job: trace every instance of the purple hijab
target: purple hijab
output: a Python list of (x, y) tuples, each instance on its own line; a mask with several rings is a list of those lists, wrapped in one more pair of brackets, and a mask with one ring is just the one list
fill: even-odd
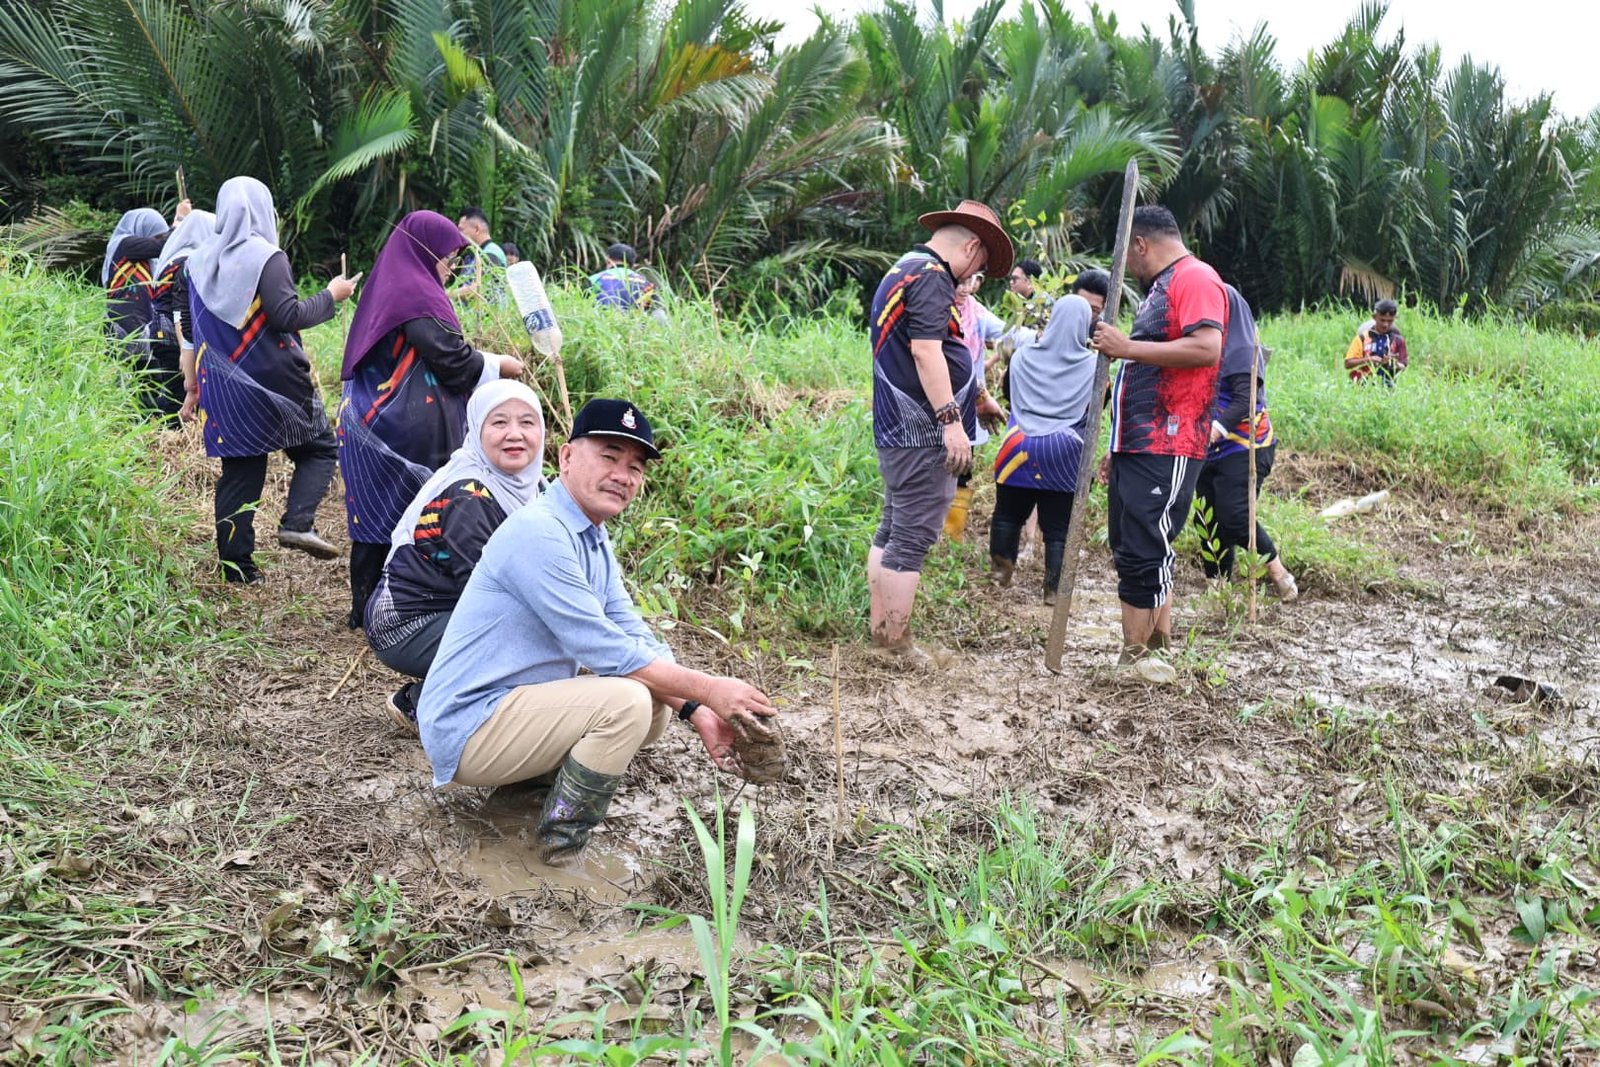
[(417, 211), (406, 216), (393, 230), (377, 258), (368, 277), (347, 338), (341, 375), (344, 380), (352, 379), (360, 363), (387, 334), (405, 322), (420, 318), (434, 318), (460, 332), (461, 326), (450, 299), (436, 271), (435, 262), (460, 250), (469, 242), (454, 223), (434, 211)]

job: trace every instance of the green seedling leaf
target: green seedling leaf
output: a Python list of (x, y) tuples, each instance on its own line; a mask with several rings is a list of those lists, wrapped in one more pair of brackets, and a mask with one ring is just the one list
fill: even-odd
[(1521, 922), (1519, 926), (1512, 931), (1513, 935), (1531, 946), (1536, 946), (1542, 942), (1548, 931), (1546, 916), (1542, 899), (1518, 897), (1515, 904)]

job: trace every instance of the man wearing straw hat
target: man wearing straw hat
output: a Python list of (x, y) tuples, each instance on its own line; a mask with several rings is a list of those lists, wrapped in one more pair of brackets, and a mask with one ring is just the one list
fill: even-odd
[(1015, 251), (995, 211), (969, 199), (952, 210), (927, 213), (918, 219), (931, 236), (902, 257), (881, 280), (873, 301), (870, 324), (873, 371), (874, 438), (884, 485), (883, 514), (867, 558), (872, 644), (897, 663), (924, 666), (932, 659), (910, 640), (910, 621), (923, 560), (939, 535), (959, 476), (972, 468), (971, 439), (977, 435), (976, 402), (980, 384), (963, 338), (956, 303), (956, 285), (978, 271), (1006, 277), (1011, 270)]

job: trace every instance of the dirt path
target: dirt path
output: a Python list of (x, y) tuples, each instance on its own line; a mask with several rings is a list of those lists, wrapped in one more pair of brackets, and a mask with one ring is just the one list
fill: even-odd
[[(819, 885), (871, 884), (882, 872), (872, 826), (923, 821), (962, 833), (1006, 791), (1028, 796), (1044, 814), (1095, 828), (1142, 875), (1207, 885), (1242, 857), (1263, 822), (1290, 813), (1328, 855), (1366, 856), (1386, 802), (1374, 778), (1399, 765), (1411, 787), (1446, 796), (1491, 794), (1509, 783), (1482, 781), (1470, 756), (1475, 745), (1544, 745), (1527, 772), (1557, 779), (1592, 765), (1598, 689), (1588, 650), (1600, 580), (1592, 536), (1509, 560), (1429, 543), (1418, 514), (1373, 517), (1371, 532), (1415, 547), (1400, 564), (1412, 591), (1351, 597), (1315, 590), (1289, 608), (1264, 599), (1260, 625), (1249, 630), (1185, 567), (1180, 582), (1179, 630), (1192, 630), (1176, 690), (1119, 683), (1109, 669), (1116, 648), (1114, 583), (1103, 547), (1085, 559), (1064, 675), (1042, 669), (1047, 611), (1035, 601), (1036, 560), (1001, 594), (974, 573), (960, 619), (922, 624), (955, 650), (947, 670), (922, 676), (890, 674), (847, 644), (839, 680), (846, 798), (837, 804), (830, 647), (814, 650), (815, 672), (740, 661), (724, 646), (681, 626), (672, 639), (685, 663), (756, 674), (783, 697), (792, 772), (785, 784), (753, 789), (713, 770), (689, 731), (676, 728), (635, 763), (583, 873), (554, 877), (536, 869), (527, 847), (528, 801), (471, 790), (435, 793), (421, 747), (387, 723), (381, 702), (397, 681), (342, 624), (348, 599), (343, 566), (264, 549), (268, 582), (250, 590), (219, 589), (226, 625), (251, 636), (241, 650), (204, 667), (213, 684), (190, 703), (185, 774), (155, 782), (132, 768), (113, 784), (130, 798), (127, 830), (160, 854), (188, 856), (187, 875), (152, 865), (150, 898), (183, 910), (201, 899), (230, 917), (227, 951), (206, 976), (215, 1003), (231, 1012), (184, 1014), (131, 988), (124, 1058), (131, 1063), (172, 1034), (258, 1032), (266, 1013), (299, 1029), (279, 1050), (370, 1051), (386, 1061), (432, 1039), (467, 1007), (505, 1007), (513, 997), (502, 954), (522, 963), (527, 1002), (557, 1013), (603, 1002), (590, 985), (649, 981), (660, 1003), (689, 985), (697, 964), (682, 931), (629, 938), (640, 922), (629, 901), (697, 911), (706, 904), (681, 800), (707, 813), (717, 794), (754, 803), (759, 821), (756, 875), (742, 930), (752, 942), (801, 938)], [(375, 878), (395, 884), (371, 900), (402, 899), (409, 918), (394, 995), (350, 1002), (348, 968), (370, 958), (350, 926), (329, 926)], [(1215, 978), (1179, 940), (1156, 949), (1156, 968), (1120, 977), (1153, 982), (1193, 1006), (1212, 994)], [(1486, 691), (1504, 671), (1555, 682), (1567, 699), (1556, 707), (1498, 703)], [(872, 895), (834, 896), (834, 923), (874, 928)], [(275, 466), (261, 527), (268, 546), (284, 473)], [(333, 495), (318, 524), (325, 533), (343, 528)], [(226, 992), (249, 975), (272, 996)], [(183, 475), (204, 498), (204, 469), (186, 464)], [(321, 942), (351, 937), (346, 961)], [(304, 968), (279, 967), (282, 953), (305, 957)], [(145, 962), (159, 971), (172, 965), (154, 949)], [(205, 542), (209, 526), (197, 515), (191, 536)], [(468, 955), (442, 972), (428, 964)]]

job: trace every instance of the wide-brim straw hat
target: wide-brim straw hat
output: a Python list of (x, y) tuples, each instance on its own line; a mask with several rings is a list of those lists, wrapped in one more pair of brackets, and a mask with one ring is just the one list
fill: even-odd
[(1003, 277), (1009, 274), (1013, 266), (1015, 254), (1012, 242), (1001, 224), (999, 216), (988, 206), (973, 200), (964, 200), (954, 209), (927, 213), (919, 216), (918, 222), (931, 233), (946, 225), (964, 226), (978, 236), (987, 250), (988, 258), (985, 270), (990, 276)]

